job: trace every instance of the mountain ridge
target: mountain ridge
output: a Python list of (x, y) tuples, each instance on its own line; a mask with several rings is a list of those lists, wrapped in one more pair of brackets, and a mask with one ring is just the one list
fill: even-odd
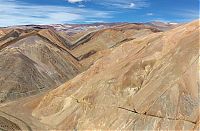
[[(110, 55), (104, 57), (99, 60), (88, 70), (46, 95), (33, 112), (33, 116), (40, 118), (42, 123), (53, 123), (57, 129), (123, 129), (144, 129), (191, 129), (195, 128), (198, 120), (198, 86), (193, 84), (197, 80), (198, 82), (198, 75), (193, 76), (194, 80), (190, 79), (191, 83), (187, 83), (182, 79), (187, 79), (186, 74), (191, 76), (197, 73), (197, 61), (199, 57), (198, 53), (199, 27), (199, 20), (164, 33), (153, 34), (144, 38), (140, 38), (124, 44), (118, 47), (110, 53)], [(126, 120), (127, 122), (132, 113), (132, 121), (131, 119), (132, 126), (127, 125)], [(138, 76), (132, 71), (138, 71), (141, 78), (137, 79)], [(159, 51), (155, 53), (151, 51), (155, 48)], [(119, 54), (124, 50), (128, 53)], [(184, 57), (184, 61), (178, 60), (182, 57)], [(143, 115), (150, 116), (145, 118), (142, 117)], [(153, 123), (156, 124), (156, 127), (151, 126)], [(159, 96), (164, 96), (168, 98), (165, 99)], [(185, 88), (184, 83), (189, 86)], [(112, 61), (113, 58), (118, 58), (114, 61)], [(157, 117), (155, 119), (151, 118), (155, 116)], [(122, 125), (118, 125), (117, 123), (122, 123)], [(128, 88), (131, 84), (133, 87)], [(144, 61), (140, 63), (140, 59)], [(181, 69), (180, 65), (184, 65)], [(112, 70), (108, 68), (112, 66)], [(129, 77), (133, 77), (131, 81)], [(144, 122), (143, 126), (139, 126)], [(155, 123), (154, 122), (159, 121), (159, 123)], [(121, 120), (119, 116), (123, 118)], [(164, 126), (166, 123), (168, 126)]]
[[(0, 52), (0, 96), (4, 101), (0, 106), (2, 111), (25, 122), (33, 130), (114, 130), (118, 129), (123, 130), (199, 130), (199, 103), (198, 99), (199, 93), (198, 65), (199, 53), (199, 20), (197, 20), (166, 31), (162, 31), (150, 26), (144, 26), (140, 24), (131, 24), (117, 25), (104, 29), (91, 30), (75, 33), (75, 39), (72, 41), (68, 39), (74, 35), (72, 34), (68, 35), (67, 31), (62, 32), (54, 29), (37, 29), (21, 30), (12, 38), (8, 40), (1, 37), (0, 45), (16, 39), (12, 44), (4, 45)], [(6, 130), (11, 130), (12, 127), (23, 129), (27, 125), (19, 125), (16, 120), (7, 122)], [(80, 42), (77, 47), (69, 49), (65, 43), (73, 45), (79, 38), (85, 42)], [(0, 113), (0, 125), (6, 125), (4, 119), (9, 120), (9, 116), (5, 116)], [(19, 40), (18, 39), (24, 36), (29, 35), (33, 30), (34, 34)], [(87, 34), (96, 32), (88, 38)], [(17, 112), (12, 112), (14, 108)], [(11, 96), (16, 93), (15, 97)]]

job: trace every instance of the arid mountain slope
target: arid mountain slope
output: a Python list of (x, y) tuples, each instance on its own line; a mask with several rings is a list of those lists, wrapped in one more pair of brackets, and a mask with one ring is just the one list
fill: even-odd
[(7, 32), (7, 30), (3, 29), (0, 28), (0, 38), (4, 36)]
[(101, 57), (102, 57), (103, 53), (102, 55), (101, 51), (115, 47), (116, 47), (122, 44), (127, 41), (128, 41), (151, 34), (160, 31), (155, 28), (153, 28), (149, 26), (132, 24), (123, 24), (121, 25), (117, 25), (110, 28), (97, 31), (91, 32), (79, 38), (73, 45), (72, 54), (79, 59), (84, 66), (88, 67)]
[(1, 72), (0, 79), (0, 101), (3, 101), (7, 99), (15, 99), (20, 97), (32, 95), (44, 90), (57, 87), (64, 82), (72, 78), (82, 71), (82, 67), (76, 59), (76, 58), (71, 55), (68, 51), (56, 43), (54, 43), (53, 38), (51, 40), (51, 37), (47, 38), (34, 31), (27, 34), (21, 36), (17, 36), (10, 41), (1, 43), (0, 60), (0, 74)]
[(198, 128), (199, 110), (198, 88), (199, 90), (198, 70), (199, 46), (199, 21), (196, 21), (163, 33), (158, 33), (139, 38), (129, 41), (110, 51), (109, 55), (105, 56), (98, 61), (86, 71), (46, 95), (32, 113), (35, 117), (39, 118), (41, 122), (55, 127), (55, 129), (78, 129), (82, 130), (89, 129), (100, 129), (105, 130), (109, 129), (132, 130), (194, 130)]
[[(39, 93), (40, 91), (56, 87), (77, 75), (85, 69), (89, 68), (93, 63), (101, 57), (109, 53), (108, 49), (118, 46), (125, 42), (136, 38), (145, 36), (153, 33), (158, 31), (160, 31), (156, 29), (149, 26), (133, 24), (112, 24), (114, 25), (96, 26), (92, 26), (86, 25), (82, 27), (77, 25), (78, 30), (89, 29), (80, 33), (76, 41), (70, 41), (67, 33), (63, 31), (64, 29), (60, 31), (53, 28), (53, 26), (40, 26), (35, 25), (5, 28), (1, 30), (0, 45), (0, 75), (0, 101), (4, 101), (7, 99), (11, 99), (13, 100), (17, 98)], [(69, 32), (76, 28), (77, 27), (70, 28)], [(77, 35), (79, 33), (74, 33)], [(89, 31), (91, 28), (91, 32)], [(106, 29), (104, 28), (109, 27)]]

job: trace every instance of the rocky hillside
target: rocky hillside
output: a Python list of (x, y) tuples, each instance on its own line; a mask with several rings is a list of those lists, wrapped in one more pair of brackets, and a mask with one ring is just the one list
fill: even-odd
[(74, 42), (72, 50), (72, 54), (80, 60), (82, 64), (83, 65), (88, 68), (91, 65), (97, 60), (103, 56), (105, 52), (106, 49), (110, 49), (118, 46), (124, 43), (125, 42), (135, 39), (139, 37), (141, 37), (154, 33), (159, 32), (161, 31), (157, 29), (149, 26), (147, 26), (140, 24), (119, 24), (121, 25), (116, 25), (110, 28), (104, 29), (97, 31), (93, 31), (84, 35), (78, 39)]
[[(0, 101), (4, 102), (7, 100), (15, 100), (18, 98), (37, 94), (39, 93), (59, 86), (65, 82), (71, 79), (83, 71), (91, 66), (94, 62), (108, 53), (106, 50), (116, 47), (127, 41), (154, 33), (160, 30), (149, 26), (133, 24), (123, 24), (118, 24), (96, 25), (72, 25), (75, 26), (68, 29), (65, 25), (61, 30), (52, 25), (44, 26), (34, 25), (4, 28), (0, 29), (0, 97)], [(76, 31), (73, 35), (68, 33), (73, 29)], [(79, 29), (86, 28), (86, 31), (76, 30), (78, 27)], [(65, 26), (67, 30), (64, 30)]]
[(199, 82), (198, 75), (199, 71), (198, 67), (199, 49), (199, 20), (168, 31), (151, 34), (128, 41), (113, 49), (106, 50), (108, 53), (98, 60), (87, 70), (49, 93), (41, 100), (32, 113), (33, 116), (39, 119), (41, 123), (51, 126), (53, 129), (68, 130), (91, 130), (95, 129), (108, 130), (168, 130), (197, 130), (199, 121), (199, 100), (198, 96)]
[(61, 46), (63, 44), (58, 42), (56, 43), (52, 34), (46, 37), (44, 34), (44, 36), (40, 35), (40, 32), (32, 31), (25, 31), (13, 30), (2, 37), (0, 43), (0, 74), (1, 72), (0, 79), (0, 101), (2, 102), (7, 99), (14, 100), (20, 97), (29, 96), (51, 88), (55, 88), (64, 82), (72, 78), (82, 71), (82, 67), (74, 56), (69, 53), (66, 49)]

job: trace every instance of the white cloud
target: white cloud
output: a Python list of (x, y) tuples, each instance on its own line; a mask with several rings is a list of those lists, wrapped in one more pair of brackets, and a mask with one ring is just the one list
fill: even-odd
[(134, 3), (130, 3), (130, 8), (136, 7), (135, 6), (135, 4)]
[(150, 4), (146, 1), (148, 0), (92, 0), (90, 1), (94, 1), (101, 5), (106, 6), (104, 7), (112, 8), (110, 7), (114, 8), (129, 9), (140, 9), (146, 7), (150, 6), (148, 5)]
[(84, 0), (68, 0), (68, 2), (73, 3), (82, 2)]
[(155, 15), (152, 13), (147, 13), (146, 15), (151, 16)]
[(88, 2), (90, 2), (92, 4), (101, 5), (107, 7), (111, 9), (117, 8), (126, 9), (138, 9), (142, 8), (147, 7), (149, 6), (149, 2), (148, 4), (147, 0), (67, 0), (68, 2), (73, 3)]
[(85, 7), (85, 5), (81, 4), (79, 5), (77, 6), (81, 8)]
[(102, 19), (111, 18), (113, 12), (111, 12), (101, 11), (82, 8), (78, 8), (61, 6), (43, 5), (45, 6), (37, 5), (31, 5), (27, 3), (18, 2), (14, 0), (0, 0), (0, 26), (22, 25), (25, 24), (44, 24), (73, 23), (82, 22), (87, 20)]

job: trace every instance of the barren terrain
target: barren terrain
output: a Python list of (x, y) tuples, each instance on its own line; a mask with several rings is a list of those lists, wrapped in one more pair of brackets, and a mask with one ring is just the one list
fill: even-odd
[(91, 28), (87, 25), (83, 25), (84, 31), (77, 25), (68, 29), (64, 26), (46, 26), (38, 28), (34, 27), (11, 27), (0, 30), (0, 103), (0, 130), (199, 130), (199, 42), (200, 32), (199, 20), (177, 26), (164, 25), (160, 23), (156, 26), (151, 24), (121, 23), (118, 24), (98, 26)]

